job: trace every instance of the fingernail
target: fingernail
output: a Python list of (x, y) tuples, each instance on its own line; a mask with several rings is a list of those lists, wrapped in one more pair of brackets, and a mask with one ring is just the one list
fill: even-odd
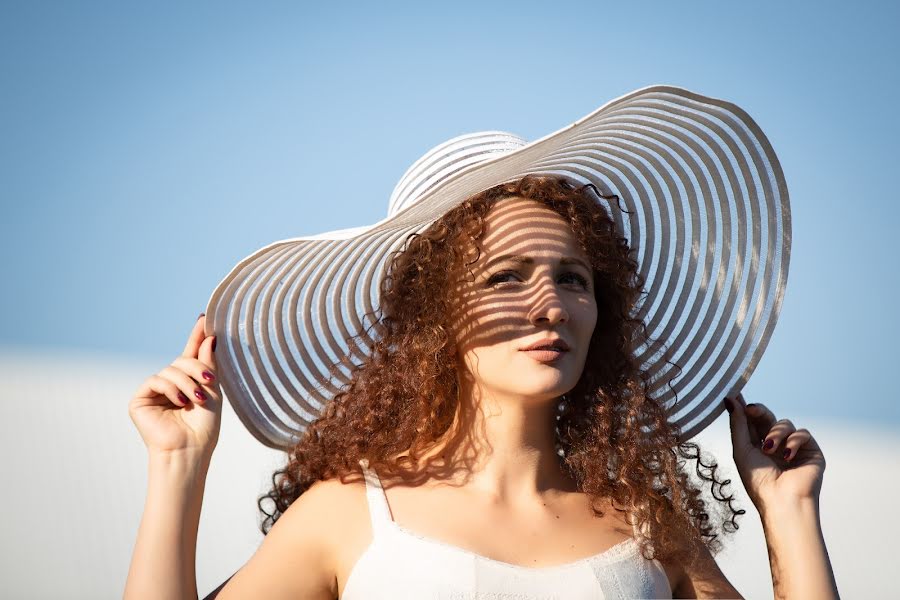
[(189, 401), (188, 397), (185, 395), (179, 390), (177, 394), (178, 398), (184, 403), (187, 404)]
[(197, 320), (198, 320), (204, 316), (205, 314), (205, 312), (201, 312), (198, 317)]
[(774, 443), (772, 439), (767, 439), (763, 447), (764, 450), (768, 450), (771, 449), (774, 445)]
[(212, 351), (215, 352), (216, 348), (216, 343), (217, 339), (214, 335), (213, 340), (211, 346), (212, 347)]
[(194, 390), (194, 395), (200, 400), (204, 402), (208, 399), (207, 398), (206, 395), (199, 389)]
[(786, 448), (783, 454), (783, 458), (786, 460), (790, 457), (791, 451), (791, 450), (789, 447), (787, 450)]
[(208, 371), (204, 370), (201, 375), (208, 381), (212, 381), (214, 379), (214, 375)]
[(728, 412), (731, 413), (733, 412), (734, 408), (731, 403), (729, 399), (726, 397), (723, 401)]

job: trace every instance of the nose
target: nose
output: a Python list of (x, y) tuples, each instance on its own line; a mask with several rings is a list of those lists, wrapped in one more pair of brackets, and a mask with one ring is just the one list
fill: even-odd
[(529, 319), (532, 324), (553, 325), (562, 322), (568, 322), (569, 316), (556, 284), (551, 277), (544, 278), (546, 282), (539, 285), (535, 292), (535, 297), (529, 315)]

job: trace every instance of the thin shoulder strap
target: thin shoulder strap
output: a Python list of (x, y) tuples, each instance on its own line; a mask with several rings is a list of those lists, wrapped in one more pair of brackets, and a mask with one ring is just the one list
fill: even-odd
[(368, 459), (364, 458), (358, 461), (362, 468), (365, 479), (367, 503), (369, 510), (373, 534), (373, 537), (381, 535), (389, 529), (392, 521), (389, 505), (380, 480), (375, 470), (369, 467)]

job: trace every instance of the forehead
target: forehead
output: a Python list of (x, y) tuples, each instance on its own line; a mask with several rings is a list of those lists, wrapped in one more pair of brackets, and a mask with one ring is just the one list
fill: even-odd
[(485, 231), (481, 244), (485, 255), (507, 254), (529, 254), (553, 256), (557, 254), (583, 256), (571, 227), (558, 213), (537, 201), (520, 197), (507, 197), (497, 201), (488, 213), (485, 222)]

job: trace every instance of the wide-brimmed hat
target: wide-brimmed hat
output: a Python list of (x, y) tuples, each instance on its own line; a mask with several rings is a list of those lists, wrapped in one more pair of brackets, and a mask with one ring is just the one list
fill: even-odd
[(690, 439), (722, 413), (722, 397), (737, 395), (751, 375), (767, 345), (780, 311), (788, 273), (791, 239), (789, 197), (783, 173), (770, 142), (746, 112), (734, 104), (674, 86), (654, 85), (622, 95), (569, 125), (530, 143), (511, 133), (492, 131), (465, 134), (440, 144), (423, 155), (401, 177), (389, 199), (387, 217), (374, 224), (273, 242), (240, 261), (213, 291), (206, 310), (206, 335), (217, 335), (216, 354), (222, 390), (243, 423), (260, 442), (272, 448), (289, 449), (351, 375), (345, 366), (329, 378), (329, 370), (343, 356), (366, 357), (363, 315), (377, 312), (380, 286), (390, 253), (400, 249), (409, 234), (421, 232), (452, 208), (478, 192), (534, 173), (561, 176), (580, 184), (592, 183), (602, 195), (615, 194), (620, 200), (603, 204), (635, 251), (647, 293), (636, 309), (651, 338), (665, 343), (672, 362), (662, 361), (643, 344), (634, 351), (651, 376), (650, 392), (666, 403), (670, 421), (681, 428), (681, 442)]

